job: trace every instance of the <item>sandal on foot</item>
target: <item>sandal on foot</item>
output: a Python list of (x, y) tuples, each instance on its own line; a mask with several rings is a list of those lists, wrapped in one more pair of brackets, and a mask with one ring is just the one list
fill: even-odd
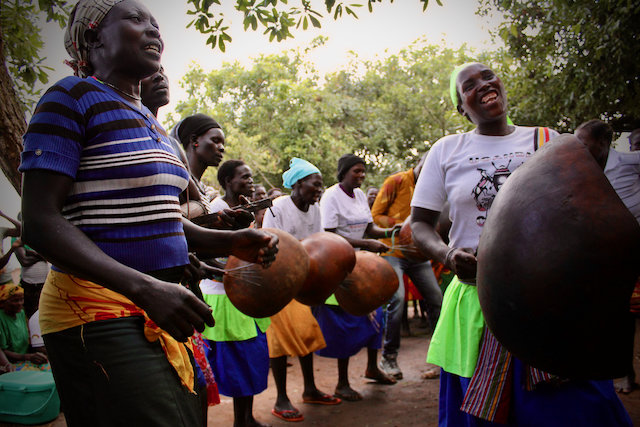
[(337, 397), (332, 396), (328, 394), (321, 394), (315, 397), (309, 398), (303, 398), (303, 403), (311, 404), (328, 405), (335, 405), (341, 403), (341, 399)]
[(299, 422), (304, 420), (304, 416), (297, 409), (291, 410), (280, 410), (272, 409), (271, 413), (278, 418), (288, 422)]
[(341, 400), (354, 402), (359, 401), (363, 399), (362, 395), (358, 392), (354, 390), (353, 393), (345, 394), (347, 393), (334, 392), (334, 396), (341, 399)]

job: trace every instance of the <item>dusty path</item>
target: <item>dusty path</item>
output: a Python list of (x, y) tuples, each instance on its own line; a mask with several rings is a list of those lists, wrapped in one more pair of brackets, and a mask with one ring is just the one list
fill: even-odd
[[(256, 397), (254, 403), (254, 414), (259, 421), (276, 426), (317, 426), (360, 427), (389, 426), (407, 427), (412, 426), (437, 426), (438, 398), (438, 380), (421, 380), (420, 375), (428, 368), (424, 361), (428, 345), (428, 339), (423, 330), (416, 329), (417, 324), (412, 321), (412, 332), (424, 334), (407, 337), (403, 337), (399, 360), (405, 379), (392, 386), (378, 385), (367, 380), (363, 377), (366, 361), (366, 352), (362, 351), (352, 359), (349, 372), (352, 386), (363, 394), (364, 400), (360, 402), (347, 402), (334, 406), (307, 405), (301, 402), (302, 383), (299, 365), (297, 359), (290, 360), (294, 366), (288, 367), (288, 393), (293, 403), (304, 413), (305, 421), (301, 423), (290, 423), (279, 420), (270, 414), (275, 398), (275, 387), (270, 374), (268, 389)], [(335, 360), (317, 357), (314, 360), (317, 386), (324, 392), (333, 392), (337, 377), (337, 365)], [(232, 399), (222, 397), (222, 404), (209, 408), (208, 426), (232, 427), (233, 423)], [(630, 394), (620, 396), (635, 425), (640, 427), (640, 389)], [(636, 372), (640, 373), (640, 319), (637, 323), (634, 358)], [(47, 427), (64, 427), (66, 424), (62, 415)]]
[[(302, 381), (300, 369), (297, 359), (291, 359), (293, 366), (288, 368), (288, 393), (293, 404), (305, 415), (305, 421), (301, 423), (292, 423), (279, 420), (270, 413), (275, 400), (275, 386), (270, 374), (268, 389), (254, 399), (254, 415), (259, 421), (276, 426), (294, 425), (307, 426), (347, 426), (351, 427), (378, 426), (426, 426), (437, 425), (438, 395), (438, 380), (424, 380), (420, 378), (422, 373), (428, 369), (425, 360), (429, 337), (422, 335), (403, 338), (399, 358), (399, 362), (405, 378), (394, 385), (380, 385), (364, 378), (367, 355), (364, 349), (351, 359), (349, 370), (351, 386), (362, 394), (364, 398), (361, 402), (344, 402), (339, 405), (331, 406), (311, 405), (302, 403)], [(335, 359), (314, 357), (314, 366), (317, 388), (328, 393), (333, 392), (337, 379), (337, 363)], [(209, 426), (233, 426), (232, 399), (223, 398), (220, 406), (209, 408)]]

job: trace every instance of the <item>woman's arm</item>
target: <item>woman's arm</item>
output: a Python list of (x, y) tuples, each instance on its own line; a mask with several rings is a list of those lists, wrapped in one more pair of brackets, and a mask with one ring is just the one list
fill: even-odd
[(20, 235), (21, 229), (21, 223), (18, 221), (10, 217), (1, 211), (0, 212), (0, 217), (2, 217), (11, 222), (17, 231), (17, 233), (10, 230), (7, 234), (8, 236), (17, 237)]
[[(377, 240), (369, 239), (357, 239), (351, 238), (344, 236), (340, 236), (347, 240), (353, 247), (373, 252), (381, 253), (389, 251), (389, 247), (383, 243)], [(338, 229), (333, 228), (331, 229), (325, 229), (326, 232), (331, 232), (336, 233)], [(372, 223), (368, 224), (371, 225)]]
[(399, 231), (401, 224), (398, 224), (392, 227), (388, 228), (383, 228), (379, 227), (373, 223), (369, 223), (365, 231), (365, 235), (369, 238), (375, 239), (386, 238), (390, 238), (395, 230)]
[(440, 262), (455, 273), (462, 279), (466, 278), (469, 279), (475, 278), (476, 274), (477, 262), (475, 256), (466, 249), (456, 248), (449, 248), (444, 242), (441, 237), (436, 231), (436, 227), (439, 218), (440, 212), (417, 207), (412, 207), (411, 219), (411, 225), (414, 244), (427, 256)]
[[(22, 245), (20, 239), (18, 239), (13, 243), (8, 251), (0, 257), (0, 269), (4, 268), (8, 262), (11, 256), (15, 251), (18, 247)], [(2, 252), (0, 246), (0, 253)]]
[(73, 186), (73, 181), (69, 176), (46, 170), (35, 169), (26, 171), (23, 175), (23, 186), (22, 209), (24, 225), (23, 240), (52, 263), (68, 273), (94, 282), (123, 295), (145, 311), (156, 324), (177, 339), (183, 341), (192, 335), (194, 326), (199, 332), (204, 329), (205, 324), (214, 326), (210, 308), (182, 286), (158, 280), (120, 263), (107, 255), (99, 248), (79, 229), (66, 220), (61, 213), (64, 201)]
[(10, 362), (5, 353), (1, 348), (0, 350), (0, 374), (6, 373), (8, 372), (12, 372), (14, 368), (13, 367)]
[(11, 362), (28, 361), (34, 364), (39, 365), (47, 362), (48, 360), (46, 355), (42, 353), (38, 352), (30, 353), (25, 353), (25, 354), (14, 352), (8, 350), (4, 350), (5, 355)]
[(183, 219), (183, 227), (190, 251), (195, 251), (199, 257), (204, 258), (232, 255), (247, 261), (261, 264), (266, 268), (274, 261), (277, 251), (278, 236), (265, 231), (252, 229), (245, 229), (234, 231), (208, 229), (198, 226), (187, 219)]

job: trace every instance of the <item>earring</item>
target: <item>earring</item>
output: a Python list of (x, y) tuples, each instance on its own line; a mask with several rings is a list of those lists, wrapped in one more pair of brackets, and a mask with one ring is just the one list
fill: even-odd
[(197, 142), (193, 144), (195, 146), (193, 147), (198, 147), (199, 145)]

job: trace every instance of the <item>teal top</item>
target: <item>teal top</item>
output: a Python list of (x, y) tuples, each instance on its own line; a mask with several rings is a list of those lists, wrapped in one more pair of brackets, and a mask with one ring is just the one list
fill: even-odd
[(28, 352), (29, 344), (29, 334), (26, 317), (24, 310), (20, 311), (15, 317), (8, 316), (3, 310), (0, 310), (0, 349), (22, 354), (26, 354)]
[(445, 371), (462, 377), (471, 378), (476, 366), (479, 353), (481, 340), (485, 325), (478, 297), (476, 286), (464, 284), (455, 276), (447, 288), (444, 295), (441, 313), (431, 340), (427, 356), (427, 362), (439, 366)]

